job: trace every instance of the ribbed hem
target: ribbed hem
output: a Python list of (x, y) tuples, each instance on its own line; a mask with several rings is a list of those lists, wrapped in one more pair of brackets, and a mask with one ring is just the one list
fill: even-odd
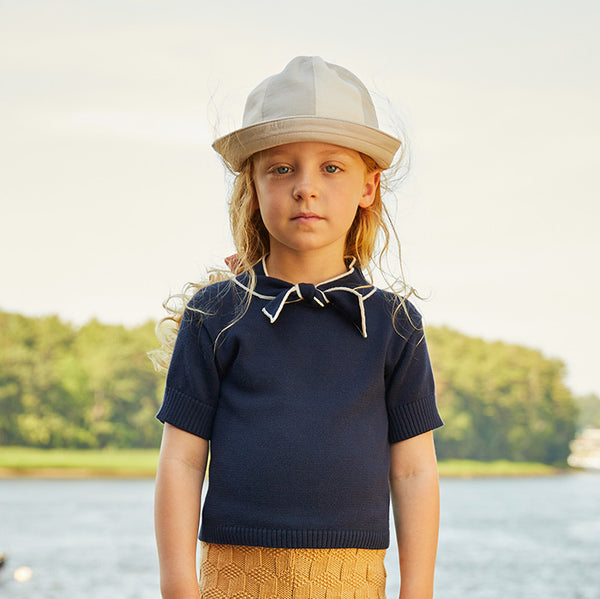
[(374, 531), (356, 530), (306, 530), (255, 528), (251, 528), (239, 526), (202, 526), (199, 538), (206, 543), (283, 548), (343, 548), (386, 549), (389, 545), (389, 530)]
[(426, 398), (398, 406), (388, 414), (389, 424), (389, 442), (393, 443), (407, 439), (421, 434), (442, 426), (443, 422), (438, 412), (434, 397), (426, 397)]
[(189, 396), (174, 388), (166, 388), (162, 405), (156, 416), (157, 419), (163, 423), (168, 423), (180, 429), (200, 437), (207, 439), (211, 438), (215, 410), (213, 407), (196, 400)]

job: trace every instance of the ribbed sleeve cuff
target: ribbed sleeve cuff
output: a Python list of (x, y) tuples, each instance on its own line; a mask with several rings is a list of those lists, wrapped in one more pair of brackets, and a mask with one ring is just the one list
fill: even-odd
[(442, 426), (443, 422), (438, 412), (434, 397), (427, 397), (407, 404), (403, 404), (388, 413), (389, 425), (389, 442), (393, 443), (408, 439)]
[(211, 438), (215, 410), (213, 407), (196, 400), (189, 396), (174, 388), (166, 388), (162, 406), (156, 416), (157, 419), (163, 423), (168, 423), (180, 429), (205, 439)]

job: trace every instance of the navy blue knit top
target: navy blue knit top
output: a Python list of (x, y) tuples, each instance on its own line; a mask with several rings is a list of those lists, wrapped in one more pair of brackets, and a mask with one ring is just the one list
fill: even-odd
[(295, 285), (268, 276), (263, 263), (255, 266), (256, 286), (247, 305), (248, 274), (204, 288), (193, 297), (181, 322), (158, 419), (210, 441), (209, 487), (203, 510), (200, 540), (211, 543), (292, 548), (386, 548), (389, 543), (389, 445), (442, 426), (435, 402), (434, 383), (419, 313), (409, 301), (393, 315), (398, 302), (394, 295), (371, 286), (352, 264), (347, 273), (318, 285), (303, 284)]

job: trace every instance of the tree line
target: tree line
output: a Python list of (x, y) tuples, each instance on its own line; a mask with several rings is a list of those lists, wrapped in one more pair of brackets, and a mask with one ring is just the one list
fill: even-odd
[(107, 447), (128, 448), (156, 447), (160, 440), (160, 426), (154, 419), (164, 380), (153, 371), (145, 352), (155, 346), (154, 324), (150, 322), (135, 328), (102, 324), (94, 319), (78, 329), (54, 316), (35, 318), (0, 312), (0, 445), (48, 447), (99, 448)]
[[(153, 418), (160, 405), (165, 376), (154, 372), (146, 352), (157, 347), (153, 321), (131, 328), (92, 321), (78, 328), (54, 316), (34, 318), (0, 311), (0, 445), (83, 448), (135, 448), (158, 447), (162, 426)], [(445, 327), (429, 327), (426, 332), (436, 379), (438, 403), (445, 425), (435, 433), (438, 456), (442, 459), (455, 458), (489, 460), (498, 459), (562, 463), (569, 454), (569, 442), (586, 423), (581, 418), (595, 419), (600, 412), (600, 400), (596, 395), (576, 400), (564, 383), (565, 367), (560, 360), (546, 358), (539, 350), (473, 338)]]
[(439, 456), (465, 459), (531, 461), (552, 464), (564, 462), (570, 453), (569, 444), (576, 434), (580, 412), (577, 400), (564, 382), (566, 372), (564, 363), (560, 360), (547, 358), (538, 350), (497, 341), (489, 342), (464, 335), (445, 327), (430, 328), (427, 332), (436, 381), (439, 408), (446, 425), (437, 434), (436, 445)]

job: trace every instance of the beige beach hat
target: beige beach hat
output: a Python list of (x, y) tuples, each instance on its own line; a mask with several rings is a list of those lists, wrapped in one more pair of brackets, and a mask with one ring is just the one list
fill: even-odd
[(372, 157), (381, 168), (388, 168), (401, 144), (400, 140), (380, 130), (372, 98), (363, 83), (352, 73), (343, 67), (326, 62), (322, 58), (301, 56), (293, 59), (282, 72), (270, 77), (257, 86), (247, 98), (241, 128), (216, 140), (212, 146), (237, 172), (248, 157), (257, 152), (282, 144), (305, 141), (317, 141), (350, 148)]

